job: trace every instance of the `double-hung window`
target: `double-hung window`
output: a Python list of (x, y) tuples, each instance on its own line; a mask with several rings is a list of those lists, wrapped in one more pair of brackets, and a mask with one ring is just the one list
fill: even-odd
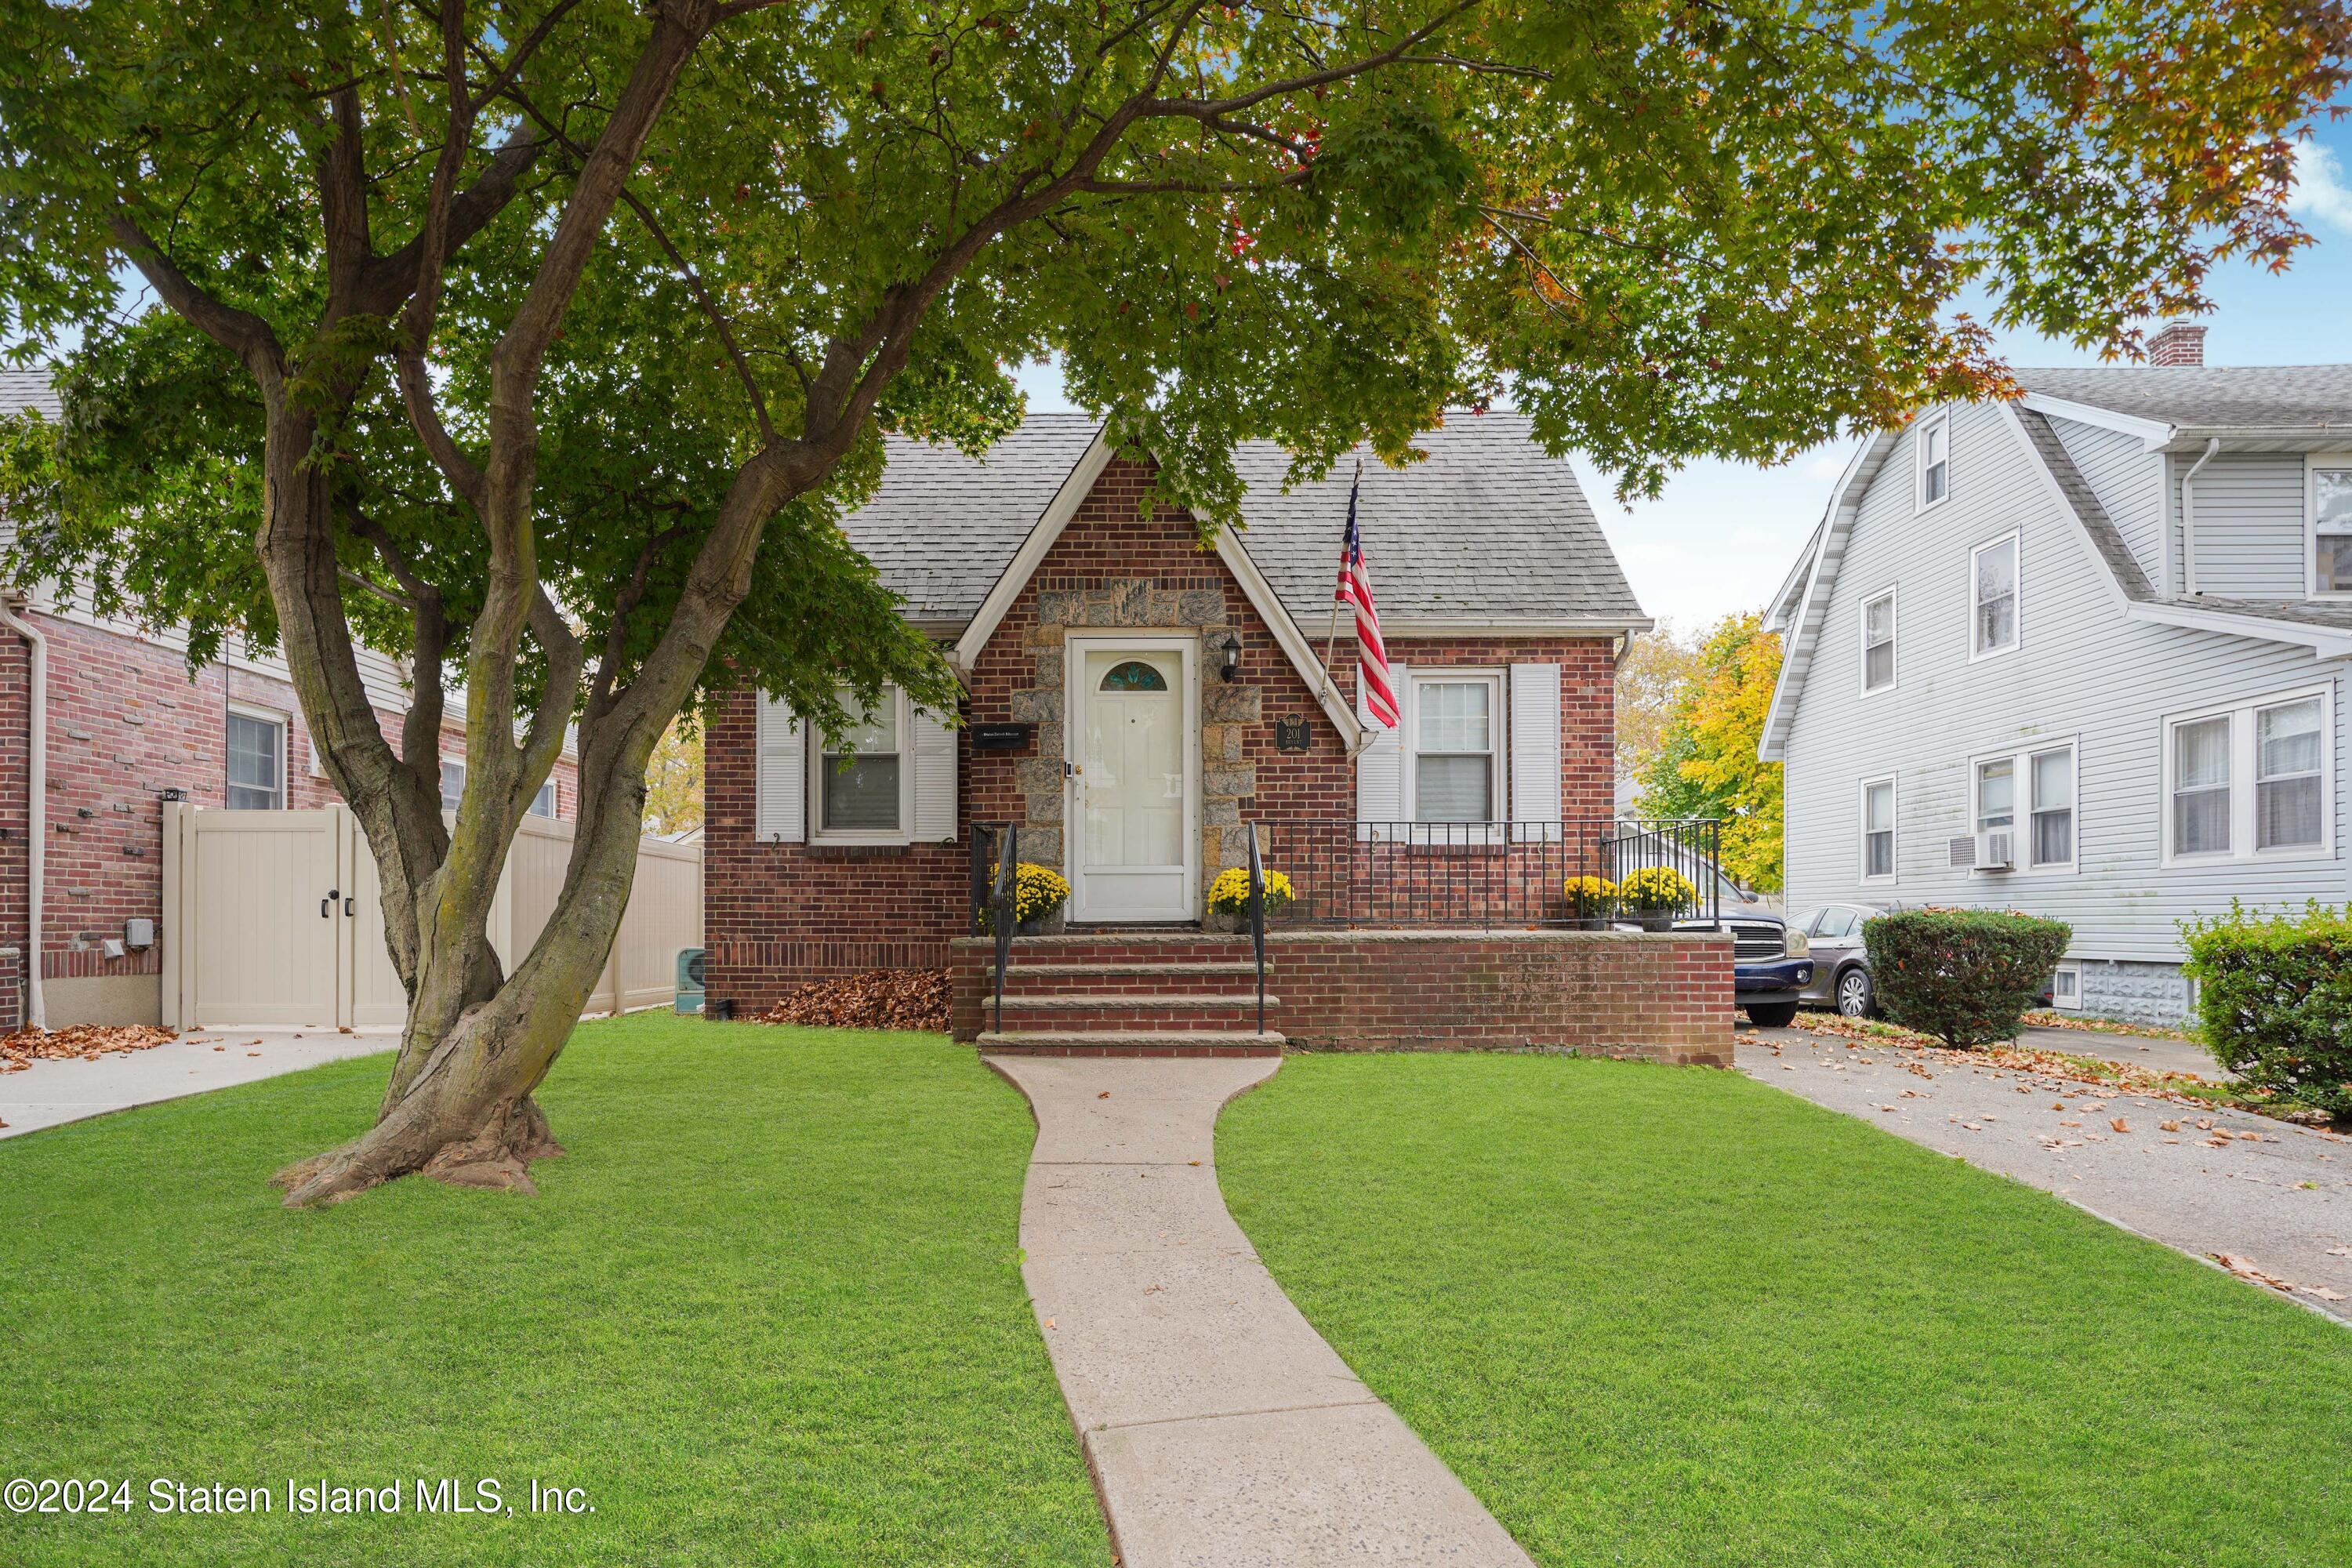
[(2315, 595), (2352, 596), (2352, 455), (2311, 458), (2308, 471), (2312, 590)]
[(527, 810), (527, 815), (551, 819), (557, 816), (557, 793), (555, 781), (551, 777), (542, 784)]
[(1862, 825), (1861, 879), (1865, 882), (1889, 881), (1895, 879), (1896, 863), (1896, 784), (1894, 777), (1865, 781), (1861, 786)]
[[(2018, 869), (2047, 872), (2074, 870), (2077, 865), (2076, 799), (2078, 754), (2074, 742), (2069, 742), (1978, 759), (1974, 765), (1974, 826), (1979, 833), (2012, 829), (2012, 862)], [(2023, 833), (2015, 833), (2022, 817)]]
[(1918, 507), (1923, 510), (1942, 500), (1949, 493), (1949, 420), (1947, 415), (1939, 414), (1921, 420), (1918, 430), (1916, 447)]
[(1502, 711), (1501, 679), (1497, 674), (1452, 673), (1412, 677), (1412, 819), (1421, 823), (1483, 823), (1498, 820), (1502, 798), (1499, 739)]
[(1863, 613), (1863, 690), (1865, 695), (1894, 687), (1896, 679), (1896, 594), (1891, 589), (1865, 602)]
[(2166, 855), (2175, 860), (2325, 856), (2332, 847), (2334, 730), (2331, 691), (2322, 689), (2167, 719), (2165, 738)]
[(443, 759), (439, 764), (441, 810), (455, 813), (459, 807), (467, 774), (467, 763), (461, 760)]
[(226, 805), (229, 809), (277, 810), (285, 808), (286, 721), (278, 716), (232, 708), (226, 714)]
[(824, 736), (816, 756), (814, 837), (845, 842), (900, 842), (911, 811), (908, 795), (912, 774), (904, 751), (908, 727), (904, 699), (897, 688), (886, 688), (872, 710), (862, 711), (845, 688), (840, 695), (851, 721), (841, 734)]
[(1970, 555), (1971, 610), (1971, 659), (1981, 658), (2011, 651), (2019, 647), (2019, 596), (2020, 560), (2018, 533), (2011, 533), (1976, 547)]

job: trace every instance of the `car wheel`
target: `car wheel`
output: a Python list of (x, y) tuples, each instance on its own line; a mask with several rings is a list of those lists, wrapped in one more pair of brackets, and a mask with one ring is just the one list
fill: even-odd
[(1859, 967), (1847, 971), (1837, 982), (1835, 994), (1837, 1011), (1846, 1017), (1864, 1018), (1871, 1016), (1874, 1010), (1874, 987), (1867, 971)]
[(1754, 1026), (1766, 1028), (1780, 1028), (1791, 1026), (1798, 1011), (1798, 1004), (1791, 1002), (1753, 1003), (1744, 1005), (1744, 1009)]

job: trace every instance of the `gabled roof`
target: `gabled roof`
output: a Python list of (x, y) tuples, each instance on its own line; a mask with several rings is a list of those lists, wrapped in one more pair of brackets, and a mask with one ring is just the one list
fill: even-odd
[[(1358, 520), (1384, 625), (1395, 636), (1419, 627), (1622, 631), (1649, 626), (1568, 463), (1543, 452), (1523, 415), (1458, 413), (1416, 440), (1427, 460), (1391, 469), (1364, 449), (1339, 461), (1326, 478), (1283, 490), (1288, 458), (1274, 442), (1244, 442), (1234, 460), (1247, 489), (1241, 505), (1247, 551), (1285, 607), (1302, 620), (1328, 611), (1355, 458), (1364, 461)], [(958, 625), (972, 617), (1093, 442), (1097, 426), (1083, 415), (1034, 414), (980, 458), (898, 437), (885, 439), (888, 465), (875, 499), (844, 521), (845, 530), (919, 623)]]
[[(966, 625), (952, 652), (953, 662), (966, 676), (1053, 545), (1059, 539), (1114, 454), (1107, 434), (1098, 431), (1013, 554)], [(1301, 679), (1315, 692), (1317, 702), (1341, 735), (1352, 758), (1372, 739), (1336, 689), (1307, 636), (1267, 581), (1234, 529), (1224, 529), (1216, 537), (1215, 551)]]
[(2029, 409), (2015, 409), (2018, 424), (2066, 506), (2071, 509), (2095, 552), (2103, 561), (2124, 599), (2145, 602), (2158, 597), (2143, 568), (2043, 414)]
[(2024, 369), (2011, 373), (2026, 392), (2175, 427), (2176, 435), (2338, 428), (2352, 434), (2352, 363), (2292, 366), (2132, 366)]

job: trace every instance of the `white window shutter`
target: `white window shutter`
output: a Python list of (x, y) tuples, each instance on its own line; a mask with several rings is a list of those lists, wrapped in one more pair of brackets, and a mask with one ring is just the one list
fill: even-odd
[[(1358, 702), (1359, 716), (1373, 741), (1356, 759), (1357, 819), (1360, 823), (1388, 824), (1404, 820), (1404, 751), (1402, 729), (1389, 729), (1373, 717), (1360, 685)], [(1402, 703), (1409, 701), (1410, 670), (1402, 662), (1391, 662), (1390, 683)]]
[(803, 726), (784, 701), (762, 692), (756, 695), (757, 710), (755, 745), (755, 837), (761, 842), (802, 843), (805, 841), (808, 767)]
[(912, 715), (912, 760), (914, 774), (913, 842), (928, 843), (953, 841), (957, 837), (958, 797), (957, 776), (958, 756), (956, 732), (949, 721), (919, 709)]
[[(1561, 758), (1561, 666), (1555, 663), (1512, 664), (1509, 683), (1509, 782), (1512, 820), (1516, 823), (1557, 824), (1562, 816)], [(1558, 827), (1517, 828), (1513, 836), (1522, 840), (1557, 836)]]

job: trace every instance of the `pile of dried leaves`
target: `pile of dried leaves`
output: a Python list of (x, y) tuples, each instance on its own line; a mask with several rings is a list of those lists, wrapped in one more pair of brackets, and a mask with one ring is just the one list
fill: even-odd
[(908, 971), (877, 970), (836, 980), (806, 984), (755, 1021), (819, 1026), (944, 1033), (949, 1029), (950, 991), (946, 970)]
[(2095, 1084), (2104, 1089), (2198, 1106), (2223, 1105), (2305, 1125), (2325, 1126), (2328, 1119), (2322, 1113), (2275, 1098), (2266, 1090), (2206, 1079), (2192, 1073), (2147, 1068), (2015, 1044), (1990, 1045), (1968, 1051), (1952, 1051), (1932, 1037), (1887, 1024), (1817, 1013), (1801, 1013), (1793, 1026), (1816, 1036), (1843, 1037), (1849, 1049), (1880, 1047), (1906, 1053), (1915, 1068), (1921, 1059), (1953, 1065), (1990, 1066), (2050, 1079)]
[(2024, 1024), (2035, 1027), (2125, 1037), (2189, 1041), (2194, 1037), (2180, 1031), (2084, 1015), (2037, 1009), (2023, 1015)]
[(37, 1059), (73, 1059), (94, 1060), (104, 1055), (143, 1050), (172, 1043), (179, 1037), (173, 1030), (156, 1026), (74, 1026), (53, 1032), (31, 1026), (0, 1037), (0, 1074), (25, 1070)]

